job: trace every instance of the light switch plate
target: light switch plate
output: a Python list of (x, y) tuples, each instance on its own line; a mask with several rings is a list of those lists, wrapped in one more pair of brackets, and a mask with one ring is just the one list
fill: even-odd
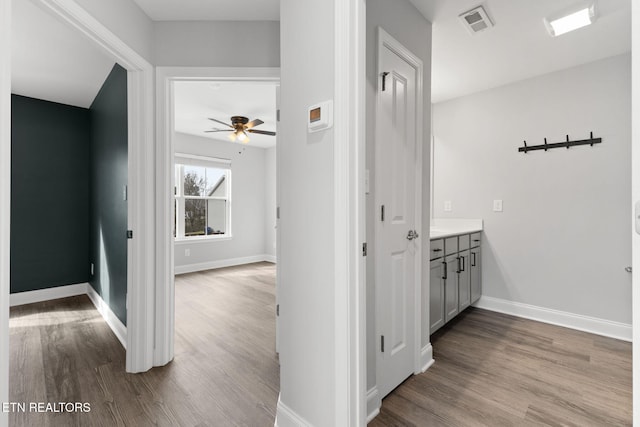
[(501, 200), (493, 200), (493, 211), (496, 212), (502, 212), (503, 210), (503, 201)]
[(451, 212), (452, 210), (452, 202), (450, 201), (444, 201), (444, 211), (447, 212)]

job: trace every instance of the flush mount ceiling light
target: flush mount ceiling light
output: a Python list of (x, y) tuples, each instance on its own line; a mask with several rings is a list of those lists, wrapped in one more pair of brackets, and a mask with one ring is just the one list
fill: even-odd
[(595, 3), (583, 3), (558, 16), (551, 18), (545, 18), (544, 22), (550, 35), (555, 37), (592, 24), (595, 20)]

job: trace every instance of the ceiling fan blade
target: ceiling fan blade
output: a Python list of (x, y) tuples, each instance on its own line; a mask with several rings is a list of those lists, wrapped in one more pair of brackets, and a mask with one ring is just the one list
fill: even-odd
[(250, 129), (256, 126), (260, 125), (264, 123), (262, 120), (258, 119), (254, 119), (246, 124), (244, 127), (246, 128), (244, 129)]
[(234, 129), (232, 125), (229, 124), (213, 118), (207, 118), (210, 120), (214, 121), (218, 123), (226, 126), (230, 128)]
[(251, 129), (247, 129), (247, 133), (248, 132), (259, 134), (274, 136), (276, 135), (276, 132), (259, 130)]
[(207, 133), (212, 132), (229, 132), (229, 130), (225, 129), (212, 129), (214, 130), (211, 130), (203, 131)]

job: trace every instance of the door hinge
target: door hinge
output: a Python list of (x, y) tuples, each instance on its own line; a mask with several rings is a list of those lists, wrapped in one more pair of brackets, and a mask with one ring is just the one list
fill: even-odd
[(276, 112), (276, 121), (279, 122), (280, 122), (280, 109), (277, 109)]
[(280, 219), (280, 207), (277, 207), (276, 210), (276, 219)]
[(384, 335), (381, 335), (381, 352), (384, 352)]
[(132, 239), (133, 237), (133, 231), (131, 230), (127, 230), (127, 239)]
[(383, 205), (381, 205), (381, 221), (383, 221), (384, 223), (385, 217), (385, 206)]
[(277, 304), (276, 307), (276, 316), (279, 316), (279, 304)]
[(383, 72), (382, 75), (382, 91), (385, 91), (386, 89), (386, 76), (390, 73), (388, 72)]
[(367, 242), (363, 243), (362, 249), (363, 255), (365, 258), (367, 255), (367, 243), (365, 243)]

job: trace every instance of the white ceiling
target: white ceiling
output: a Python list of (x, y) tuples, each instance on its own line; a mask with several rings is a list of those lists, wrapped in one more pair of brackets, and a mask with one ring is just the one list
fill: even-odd
[[(542, 19), (574, 4), (578, 0), (485, 0), (481, 3), (477, 0), (410, 0), (433, 23), (432, 100), (438, 102), (630, 51), (631, 45), (630, 0), (597, 0), (598, 18), (594, 25), (554, 38), (547, 34)], [(12, 84), (14, 93), (84, 107), (91, 104), (114, 62), (92, 44), (36, 6), (31, 1), (13, 0), (13, 27)], [(153, 20), (204, 20), (279, 19), (279, 0), (135, 0)], [(458, 14), (483, 3), (496, 26), (485, 32), (471, 36), (458, 20)], [(220, 109), (219, 113), (226, 117), (236, 113)], [(227, 110), (245, 109), (241, 106), (228, 105)], [(257, 98), (251, 105), (255, 107), (260, 102)]]
[[(631, 0), (596, 0), (597, 21), (592, 25), (558, 37), (549, 36), (543, 23), (543, 18), (551, 16), (576, 4), (577, 0), (455, 0), (410, 0), (433, 24), (432, 87), (432, 102), (438, 102), (518, 81), (631, 51)], [(459, 20), (458, 15), (482, 3), (495, 24), (494, 28), (471, 36)]]
[(94, 44), (60, 22), (28, 0), (12, 1), (12, 93), (65, 104), (88, 108), (91, 104), (112, 68), (115, 62), (101, 52)]
[(279, 21), (280, 0), (152, 0), (134, 0), (147, 15), (154, 21), (191, 21), (195, 20), (208, 21), (246, 21), (256, 20)]
[[(207, 118), (214, 118), (230, 124), (230, 118), (235, 115), (248, 117), (249, 121), (258, 118), (265, 123), (255, 128), (259, 130), (276, 131), (276, 85), (272, 83), (224, 83), (204, 81), (174, 82), (175, 127), (175, 131), (226, 142), (230, 142), (227, 132), (205, 133), (206, 130), (226, 128)], [(248, 146), (266, 148), (275, 146), (277, 137), (250, 133)]]

